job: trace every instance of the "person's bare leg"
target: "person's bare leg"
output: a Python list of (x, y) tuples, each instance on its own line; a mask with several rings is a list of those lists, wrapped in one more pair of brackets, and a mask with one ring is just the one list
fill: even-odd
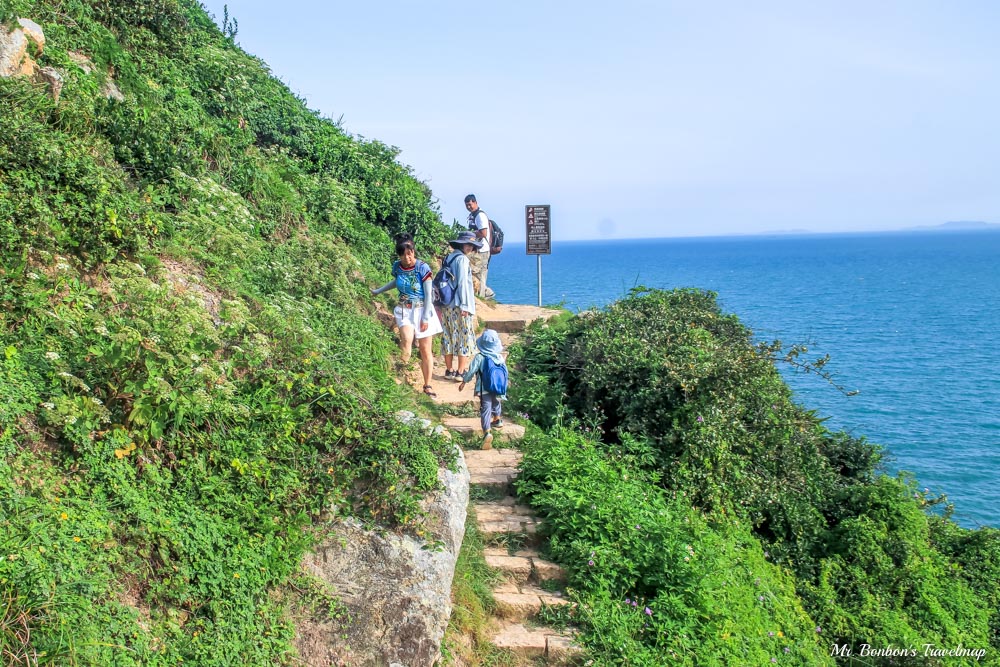
[[(444, 356), (446, 368), (449, 371), (457, 370), (453, 366), (453, 360), (456, 355), (450, 354), (445, 354)], [(459, 358), (459, 369), (461, 366), (461, 358)]]
[(423, 377), (423, 382), (425, 386), (429, 386), (433, 367), (433, 350), (432, 348), (433, 336), (428, 336), (417, 340), (420, 358), (420, 364)]
[(463, 374), (468, 370), (470, 363), (471, 356), (466, 356), (458, 355), (458, 373)]
[(411, 354), (414, 332), (414, 328), (411, 326), (406, 326), (399, 329), (399, 340), (401, 355), (401, 360), (404, 365), (408, 362)]

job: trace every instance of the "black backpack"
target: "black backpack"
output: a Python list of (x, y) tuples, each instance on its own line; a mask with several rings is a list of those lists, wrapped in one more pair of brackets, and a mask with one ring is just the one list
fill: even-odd
[[(504, 239), (504, 233), (500, 226), (487, 215), (490, 228), (490, 252), (491, 256), (502, 252)], [(486, 215), (482, 208), (476, 210), (474, 214), (470, 214), (469, 230), (477, 231), (474, 220), (477, 215), (481, 212)]]
[(504, 234), (501, 228), (491, 219), (489, 219), (491, 240), (490, 253), (492, 255), (499, 254), (503, 248)]

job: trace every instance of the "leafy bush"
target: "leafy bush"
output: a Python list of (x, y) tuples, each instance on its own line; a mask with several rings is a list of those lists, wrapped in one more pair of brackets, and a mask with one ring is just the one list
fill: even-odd
[(868, 484), (851, 486), (830, 500), (835, 515), (829, 529), (815, 543), (815, 562), (819, 570), (815, 578), (804, 578), (800, 584), (801, 593), (818, 621), (834, 636), (850, 641), (863, 641), (872, 645), (921, 646), (926, 643), (942, 646), (986, 647), (990, 618), (996, 614), (958, 573), (946, 555), (933, 547), (930, 538), (929, 517), (914, 500), (915, 484), (883, 476)]
[[(635, 290), (630, 297), (599, 311), (531, 328), (525, 345), (511, 356), (523, 375), (510, 393), (516, 408), (532, 415), (562, 438), (561, 424), (592, 430), (596, 442), (573, 450), (545, 449), (549, 461), (528, 459), (538, 472), (530, 473), (521, 489), (552, 510), (554, 552), (566, 563), (587, 562), (590, 550), (611, 566), (599, 572), (605, 588), (654, 599), (677, 572), (669, 551), (679, 537), (663, 530), (649, 532), (664, 492), (704, 512), (710, 525), (731, 540), (756, 539), (774, 562), (793, 571), (802, 605), (831, 640), (844, 644), (896, 645), (985, 646), (997, 640), (996, 580), (970, 574), (960, 563), (977, 563), (994, 576), (992, 539), (948, 524), (945, 531), (927, 509), (944, 501), (918, 492), (913, 482), (879, 475), (880, 450), (863, 439), (825, 430), (817, 416), (794, 403), (774, 364), (783, 357), (780, 343), (759, 344), (737, 318), (721, 313), (712, 293), (689, 290), (661, 291)], [(585, 569), (576, 585), (594, 588)], [(614, 464), (594, 460), (594, 450)]]
[(544, 516), (553, 556), (569, 568), (570, 583), (581, 602), (578, 620), (584, 624), (586, 644), (600, 663), (621, 665), (708, 664), (802, 664), (830, 664), (828, 650), (809, 615), (803, 611), (790, 576), (767, 560), (767, 554), (746, 528), (734, 521), (712, 522), (692, 506), (685, 495), (663, 491), (653, 477), (625, 461), (607, 457), (598, 443), (567, 430), (555, 429), (550, 436), (534, 433), (528, 438), (518, 488)]
[(0, 237), (4, 241), (0, 255), (7, 270), (23, 262), (30, 248), (76, 254), (90, 265), (110, 260), (122, 251), (133, 252), (139, 249), (156, 230), (158, 215), (128, 188), (126, 176), (111, 159), (107, 146), (89, 139), (62, 132), (48, 124), (51, 100), (19, 79), (0, 79), (0, 159), (6, 167), (0, 174)]
[(984, 528), (973, 531), (963, 529), (947, 519), (940, 517), (932, 517), (930, 528), (931, 540), (936, 547), (960, 568), (958, 575), (976, 592), (983, 604), (983, 609), (989, 612), (989, 631), (990, 643), (994, 651), (1000, 652), (1000, 583), (1000, 530), (992, 528)]
[[(794, 540), (801, 534), (816, 530), (823, 520), (815, 510), (832, 487), (850, 477), (866, 478), (879, 459), (874, 448), (859, 441), (845, 442), (844, 436), (830, 437), (816, 416), (793, 404), (790, 392), (774, 368), (771, 346), (753, 344), (752, 333), (733, 316), (722, 314), (712, 293), (693, 290), (657, 291), (636, 290), (633, 295), (598, 312), (531, 330), (521, 360), (525, 377), (511, 393), (514, 404), (530, 414), (559, 412), (553, 405), (562, 403), (572, 418), (594, 423), (610, 442), (639, 442), (651, 458), (648, 469), (659, 471), (665, 487), (687, 492), (700, 507), (737, 511), (781, 540)], [(864, 464), (867, 468), (848, 467), (848, 451), (853, 465)]]

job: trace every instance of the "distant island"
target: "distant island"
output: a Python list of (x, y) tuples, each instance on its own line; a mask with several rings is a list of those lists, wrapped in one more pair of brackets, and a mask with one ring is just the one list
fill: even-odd
[(958, 231), (971, 230), (1000, 229), (1000, 224), (981, 221), (950, 221), (936, 225), (917, 226), (905, 228), (901, 231)]
[(804, 229), (790, 229), (772, 230), (757, 232), (750, 232), (735, 235), (739, 236), (793, 236), (835, 234), (864, 234), (868, 233), (881, 234), (887, 233), (932, 232), (945, 232), (987, 230), (991, 231), (1000, 230), (1000, 223), (994, 223), (982, 221), (951, 221), (934, 225), (910, 226), (896, 229), (882, 230), (828, 231), (815, 231)]

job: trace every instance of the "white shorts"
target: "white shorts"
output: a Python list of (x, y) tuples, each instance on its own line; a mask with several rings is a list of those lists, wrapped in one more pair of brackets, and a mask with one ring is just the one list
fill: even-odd
[(415, 339), (420, 339), (438, 334), (443, 331), (441, 322), (436, 311), (432, 306), (427, 306), (432, 308), (432, 314), (428, 321), (428, 326), (426, 331), (420, 331), (420, 323), (423, 313), (424, 305), (414, 308), (397, 305), (394, 310), (395, 321), (398, 328), (413, 327)]

